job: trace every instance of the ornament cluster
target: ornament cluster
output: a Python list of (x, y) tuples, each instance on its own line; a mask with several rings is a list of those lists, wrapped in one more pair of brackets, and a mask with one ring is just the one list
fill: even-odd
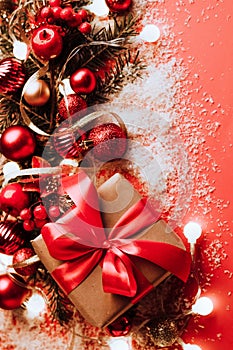
[[(113, 118), (104, 123), (95, 118), (89, 120), (90, 126), (79, 127), (78, 123), (89, 113), (88, 108), (97, 103), (107, 100), (105, 91), (109, 91), (112, 81), (118, 81), (118, 72), (113, 75), (112, 70), (120, 53), (125, 51), (124, 45), (113, 45), (115, 39), (124, 41), (128, 31), (131, 36), (133, 21), (128, 12), (131, 1), (114, 0), (105, 2), (115, 17), (115, 29), (108, 28), (95, 29), (98, 18), (85, 6), (79, 6), (79, 1), (67, 3), (60, 0), (49, 0), (42, 2), (29, 2), (24, 5), (20, 4), (9, 7), (7, 2), (1, 2), (0, 11), (4, 11), (3, 23), (11, 34), (12, 47), (6, 50), (0, 60), (0, 123), (1, 127), (0, 150), (4, 158), (3, 165), (17, 163), (19, 170), (19, 175), (13, 177), (3, 185), (0, 194), (0, 210), (1, 214), (0, 233), (0, 253), (12, 257), (13, 272), (6, 269), (6, 273), (0, 276), (0, 308), (11, 310), (20, 307), (30, 295), (29, 280), (33, 277), (36, 282), (39, 277), (38, 270), (43, 271), (43, 265), (37, 262), (29, 262), (35, 253), (30, 242), (39, 235), (43, 226), (50, 221), (55, 221), (62, 216), (70, 205), (69, 200), (64, 194), (59, 192), (59, 182), (55, 176), (48, 175), (40, 176), (40, 169), (60, 166), (63, 160), (74, 161), (79, 165), (87, 156), (100, 162), (108, 162), (122, 157), (127, 150), (128, 140), (126, 126)], [(23, 59), (21, 45), (18, 54), (14, 47), (15, 43), (23, 44), (26, 49)], [(43, 154), (45, 147), (52, 153), (50, 159), (44, 159)], [(23, 170), (29, 171), (25, 177), (20, 175)], [(65, 81), (69, 83), (68, 91), (65, 85)], [(29, 170), (39, 169), (37, 173)], [(8, 11), (14, 8), (14, 12)], [(70, 126), (78, 124), (74, 128)]]

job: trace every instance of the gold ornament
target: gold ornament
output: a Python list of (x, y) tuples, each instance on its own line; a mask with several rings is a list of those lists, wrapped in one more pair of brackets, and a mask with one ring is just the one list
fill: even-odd
[(24, 98), (27, 103), (32, 106), (41, 106), (45, 105), (48, 101), (50, 97), (50, 90), (47, 84), (44, 80), (39, 79), (37, 80), (33, 80), (26, 88), (24, 92)]
[(147, 323), (147, 327), (148, 334), (151, 340), (154, 344), (155, 345), (161, 347), (167, 347), (173, 345), (177, 340), (179, 336), (179, 332), (175, 321), (171, 319), (162, 318), (158, 320), (152, 320)]

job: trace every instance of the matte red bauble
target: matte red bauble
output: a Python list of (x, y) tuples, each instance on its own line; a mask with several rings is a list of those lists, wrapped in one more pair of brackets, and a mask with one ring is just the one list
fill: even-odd
[(92, 151), (94, 156), (98, 159), (104, 161), (108, 161), (114, 159), (121, 158), (125, 152), (127, 148), (127, 136), (125, 131), (121, 127), (116, 124), (112, 123), (107, 123), (105, 124), (96, 126), (90, 131), (88, 136), (88, 140), (92, 141), (93, 147)]
[(23, 209), (29, 206), (30, 201), (29, 200), (29, 196), (27, 192), (24, 192), (22, 186), (18, 183), (13, 183), (6, 185), (2, 190), (0, 194), (0, 209), (6, 212), (15, 217), (19, 215), (22, 209)]
[(33, 134), (27, 126), (14, 125), (9, 127), (4, 131), (0, 140), (0, 149), (2, 154), (7, 158), (14, 161), (19, 161), (24, 160), (28, 158), (33, 155), (35, 150), (36, 144), (35, 138)]
[(5, 253), (3, 254), (11, 255), (14, 253), (25, 244), (24, 235), (24, 234), (21, 223), (10, 221), (5, 221), (0, 223), (0, 253)]
[(105, 0), (105, 1), (107, 5), (110, 10), (110, 11), (117, 12), (123, 12), (129, 9), (130, 6), (132, 2), (132, 0)]
[[(16, 275), (12, 274), (13, 275), (1, 275), (0, 278), (0, 308), (8, 310), (12, 310), (20, 307), (30, 294), (30, 290), (25, 285), (23, 280)], [(20, 285), (16, 283), (19, 281)]]
[(68, 105), (66, 105), (66, 101), (64, 97), (61, 100), (58, 107), (59, 117), (60, 117), (59, 120), (64, 120), (68, 118), (68, 112), (69, 110), (69, 114), (71, 117), (82, 110), (84, 110), (87, 108), (87, 104), (85, 100), (80, 96), (76, 94), (71, 94), (66, 96)]
[(76, 93), (85, 94), (89, 94), (95, 90), (96, 86), (96, 78), (93, 72), (90, 70), (86, 68), (80, 68), (71, 75), (70, 79), (70, 83), (71, 87)]
[(16, 59), (17, 58), (9, 57), (11, 58), (6, 58), (1, 60), (0, 63), (0, 93), (4, 94), (8, 94), (10, 95), (16, 92), (24, 85), (25, 81), (25, 75), (24, 68), (22, 62)]
[(27, 103), (32, 106), (41, 106), (45, 105), (48, 101), (50, 97), (50, 90), (48, 84), (43, 80), (39, 79), (33, 81), (28, 85), (24, 91), (24, 98)]
[(31, 43), (32, 49), (35, 55), (43, 60), (49, 60), (53, 58), (55, 58), (59, 56), (61, 52), (63, 47), (63, 43), (62, 36), (60, 35), (56, 26), (49, 25), (47, 26), (42, 26), (37, 29), (35, 29), (32, 36)]
[[(33, 249), (29, 248), (23, 248), (16, 251), (13, 256), (13, 264), (19, 263), (24, 261), (30, 258), (35, 255)], [(22, 267), (14, 268), (17, 273), (23, 276), (30, 276), (34, 274), (37, 270), (39, 263), (40, 262), (38, 262)]]

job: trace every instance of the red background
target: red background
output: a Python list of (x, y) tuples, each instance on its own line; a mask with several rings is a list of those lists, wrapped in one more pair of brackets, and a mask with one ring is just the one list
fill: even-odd
[[(233, 5), (231, 0), (222, 1), (214, 0), (185, 0), (183, 1), (166, 1), (162, 5), (154, 4), (153, 7), (163, 15), (165, 9), (170, 24), (174, 25), (173, 29), (176, 41), (182, 44), (182, 50), (177, 50), (177, 57), (184, 58), (184, 64), (188, 67), (189, 77), (193, 81), (191, 98), (194, 108), (194, 116), (200, 124), (200, 130), (205, 138), (205, 145), (214, 162), (218, 163), (217, 172), (208, 166), (208, 177), (210, 182), (214, 184), (215, 189), (210, 213), (204, 214), (202, 207), (198, 207), (198, 198), (194, 197), (186, 217), (186, 222), (193, 218), (201, 223), (204, 231), (204, 237), (199, 242), (199, 250), (204, 249), (219, 236), (227, 256), (221, 262), (221, 266), (215, 269), (208, 265), (208, 259), (202, 258), (201, 267), (206, 274), (213, 273), (210, 284), (203, 293), (214, 301), (214, 313), (210, 316), (201, 318), (197, 323), (193, 322), (189, 324), (188, 331), (183, 338), (186, 343), (193, 343), (199, 345), (204, 350), (210, 350), (229, 349), (233, 344), (233, 294), (233, 281), (231, 274), (233, 267), (233, 258), (231, 254), (233, 247), (233, 231), (232, 204), (233, 200), (232, 181), (232, 167), (233, 149), (232, 145), (233, 115), (233, 25)], [(214, 136), (210, 136), (206, 127), (210, 120), (221, 123)], [(205, 91), (214, 99), (212, 105), (205, 103)], [(205, 153), (200, 152), (197, 159), (202, 163), (206, 161)], [(220, 202), (227, 204), (222, 207), (215, 204)], [(197, 100), (203, 102), (203, 106), (199, 104), (194, 105)], [(201, 109), (207, 109), (206, 113), (200, 113)], [(215, 107), (217, 112), (211, 114)], [(198, 79), (192, 78), (198, 74)]]

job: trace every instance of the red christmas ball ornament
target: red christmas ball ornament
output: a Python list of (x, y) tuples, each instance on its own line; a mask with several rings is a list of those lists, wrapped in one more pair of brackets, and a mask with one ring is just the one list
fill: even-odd
[(93, 148), (92, 151), (94, 156), (98, 159), (104, 161), (108, 161), (114, 159), (121, 158), (126, 151), (127, 147), (127, 135), (125, 130), (121, 127), (116, 124), (112, 123), (107, 123), (102, 125), (98, 125), (89, 131), (88, 140), (92, 141)]
[(85, 94), (89, 94), (95, 90), (96, 86), (96, 78), (93, 72), (87, 68), (80, 68), (71, 75), (70, 79), (70, 83), (71, 87), (76, 93)]
[(80, 24), (79, 28), (78, 28), (80, 32), (84, 34), (88, 34), (90, 33), (92, 28), (90, 23), (88, 22), (84, 22)]
[(11, 255), (14, 253), (25, 244), (24, 233), (21, 224), (17, 222), (11, 221), (5, 221), (0, 223), (0, 253)]
[(30, 202), (28, 193), (24, 191), (23, 190), (22, 186), (18, 183), (12, 183), (7, 185), (2, 189), (2, 190), (0, 194), (0, 209), (11, 215), (15, 217), (19, 215), (22, 210), (26, 207), (28, 207)]
[(23, 280), (18, 276), (14, 274), (10, 274), (12, 275), (1, 275), (0, 278), (0, 308), (7, 310), (12, 310), (20, 307), (27, 298), (31, 292), (30, 291), (26, 286)]
[[(68, 110), (71, 117), (82, 110), (84, 110), (87, 108), (87, 104), (85, 100), (80, 96), (76, 94), (69, 94), (71, 95), (67, 95), (66, 98), (63, 97), (59, 103), (58, 109), (59, 117), (60, 117), (59, 120), (66, 120), (68, 117)], [(67, 104), (69, 105), (66, 105), (66, 100), (67, 98)]]
[(120, 13), (125, 11), (128, 10), (132, 2), (132, 0), (105, 0), (106, 4), (110, 10), (110, 11), (114, 12), (118, 12)]
[(55, 58), (59, 56), (63, 48), (63, 42), (61, 34), (58, 32), (58, 28), (56, 26), (48, 25), (44, 25), (34, 30), (32, 35), (31, 42), (32, 49), (35, 55), (43, 60), (47, 61), (51, 59)]
[[(14, 253), (12, 262), (15, 264), (23, 262), (35, 255), (35, 253), (33, 249), (29, 248), (23, 248), (18, 250)], [(14, 268), (17, 273), (23, 276), (30, 276), (34, 274), (36, 272), (39, 265), (39, 261), (35, 263), (31, 264), (24, 267), (16, 267)]]
[(4, 131), (0, 140), (0, 145), (1, 153), (7, 158), (13, 161), (19, 161), (24, 160), (28, 158), (33, 155), (36, 147), (36, 143), (35, 138), (33, 134), (27, 126), (14, 125), (9, 127)]
[(11, 58), (6, 58), (1, 60), (0, 63), (0, 93), (3, 94), (9, 94), (9, 95), (13, 94), (19, 90), (24, 85), (25, 81), (25, 75), (24, 68), (22, 62), (16, 59), (17, 58), (9, 57)]
[(66, 126), (63, 121), (61, 126), (56, 129), (56, 134), (54, 137), (53, 141), (54, 147), (57, 152), (61, 157), (65, 158), (76, 159), (81, 157), (84, 151), (83, 146), (83, 142), (86, 138), (86, 134), (82, 132), (83, 131), (77, 128), (73, 133), (70, 132), (68, 123)]
[(108, 326), (107, 325), (107, 329), (109, 333), (112, 337), (126, 336), (129, 332), (131, 329), (132, 325), (128, 317), (124, 316), (122, 316), (120, 317)]

